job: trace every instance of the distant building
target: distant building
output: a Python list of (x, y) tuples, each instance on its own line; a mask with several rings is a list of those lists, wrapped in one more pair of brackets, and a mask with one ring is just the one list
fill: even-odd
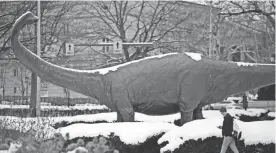
[[(31, 92), (31, 72), (24, 67), (19, 61), (4, 60), (0, 60), (0, 95), (11, 96), (26, 96), (26, 95), (30, 96)], [(76, 54), (69, 57), (52, 58), (49, 62), (64, 67), (85, 70), (94, 69), (98, 66), (106, 62), (107, 58), (100, 54), (92, 52), (90, 53), (80, 54)], [(55, 85), (45, 81), (41, 80), (41, 97), (66, 97), (66, 93), (64, 88)], [(81, 98), (86, 96), (76, 92), (70, 91), (70, 98)]]

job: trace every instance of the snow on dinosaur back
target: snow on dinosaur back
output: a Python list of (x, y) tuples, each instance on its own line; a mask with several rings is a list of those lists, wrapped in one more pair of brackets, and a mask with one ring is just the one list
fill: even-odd
[[(118, 65), (106, 68), (93, 70), (90, 72), (94, 73), (99, 72), (99, 73), (104, 75), (105, 74), (106, 74), (111, 71), (116, 71), (118, 68), (123, 67), (130, 64), (134, 63), (138, 63), (138, 62), (150, 59), (156, 58), (160, 58), (172, 55), (179, 54), (175, 52), (173, 53), (164, 54), (153, 56), (147, 57), (142, 59), (133, 61)], [(201, 57), (202, 55), (198, 53), (186, 52), (185, 53), (186, 55), (191, 57), (193, 59), (197, 61), (201, 60)]]
[(105, 74), (106, 74), (111, 71), (116, 71), (118, 68), (123, 67), (127, 65), (135, 63), (146, 60), (156, 58), (161, 58), (167, 56), (178, 54), (179, 53), (175, 53), (176, 52), (172, 53), (164, 54), (153, 56), (148, 57), (138, 60), (136, 60), (122, 64), (106, 68), (100, 69), (96, 69), (89, 72), (95, 73), (97, 72), (104, 75)]
[[(118, 68), (123, 67), (130, 64), (135, 63), (146, 60), (156, 58), (161, 58), (172, 55), (179, 54), (175, 52), (173, 53), (164, 54), (153, 56), (147, 57), (142, 59), (133, 61), (118, 65), (106, 68), (93, 70), (91, 71), (92, 73), (99, 72), (99, 73), (104, 75), (105, 74), (106, 74), (111, 71), (116, 71)], [(202, 59), (201, 57), (202, 55), (198, 53), (188, 52), (183, 52), (188, 56), (189, 56), (194, 60), (198, 61)]]
[(136, 60), (129, 62), (125, 63), (110, 67), (100, 69), (88, 70), (82, 70), (67, 68), (61, 66), (55, 65), (51, 63), (47, 62), (48, 63), (52, 66), (56, 67), (60, 67), (60, 68), (68, 70), (77, 72), (92, 73), (98, 73), (104, 75), (112, 71), (116, 71), (118, 68), (126, 66), (134, 63), (138, 63), (138, 62), (150, 59), (156, 58), (160, 58), (164, 57), (179, 54), (175, 52), (173, 53), (164, 54), (153, 56), (147, 57), (142, 59)]
[(198, 61), (199, 61), (203, 58), (201, 57), (202, 55), (198, 53), (188, 52), (183, 52), (188, 56), (190, 56), (193, 60)]

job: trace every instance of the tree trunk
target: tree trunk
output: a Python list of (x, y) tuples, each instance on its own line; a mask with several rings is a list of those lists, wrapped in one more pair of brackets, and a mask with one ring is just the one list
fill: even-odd
[(3, 84), (2, 97), (3, 102), (5, 98), (5, 86)]
[(37, 93), (38, 95), (37, 90), (37, 75), (34, 73), (32, 73), (31, 78), (31, 91), (30, 106), (30, 117), (36, 117), (40, 115), (40, 111), (41, 110), (37, 109), (37, 103), (38, 103), (40, 99), (36, 99), (38, 98)]

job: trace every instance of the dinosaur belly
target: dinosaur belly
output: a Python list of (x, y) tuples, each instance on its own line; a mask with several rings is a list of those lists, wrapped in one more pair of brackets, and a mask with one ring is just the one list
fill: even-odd
[(174, 103), (162, 102), (147, 102), (143, 103), (140, 103), (135, 105), (134, 108), (135, 112), (138, 112), (150, 115), (164, 115), (171, 114), (179, 112), (179, 108), (178, 104)]

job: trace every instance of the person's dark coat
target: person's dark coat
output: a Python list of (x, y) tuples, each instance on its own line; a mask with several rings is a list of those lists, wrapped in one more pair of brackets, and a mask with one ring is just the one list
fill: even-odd
[(248, 103), (247, 96), (243, 96), (243, 101), (242, 99), (243, 107), (244, 108), (246, 108), (244, 109), (248, 108)]
[(222, 135), (225, 136), (232, 136), (233, 128), (233, 117), (229, 114), (227, 113), (224, 117), (222, 129)]

